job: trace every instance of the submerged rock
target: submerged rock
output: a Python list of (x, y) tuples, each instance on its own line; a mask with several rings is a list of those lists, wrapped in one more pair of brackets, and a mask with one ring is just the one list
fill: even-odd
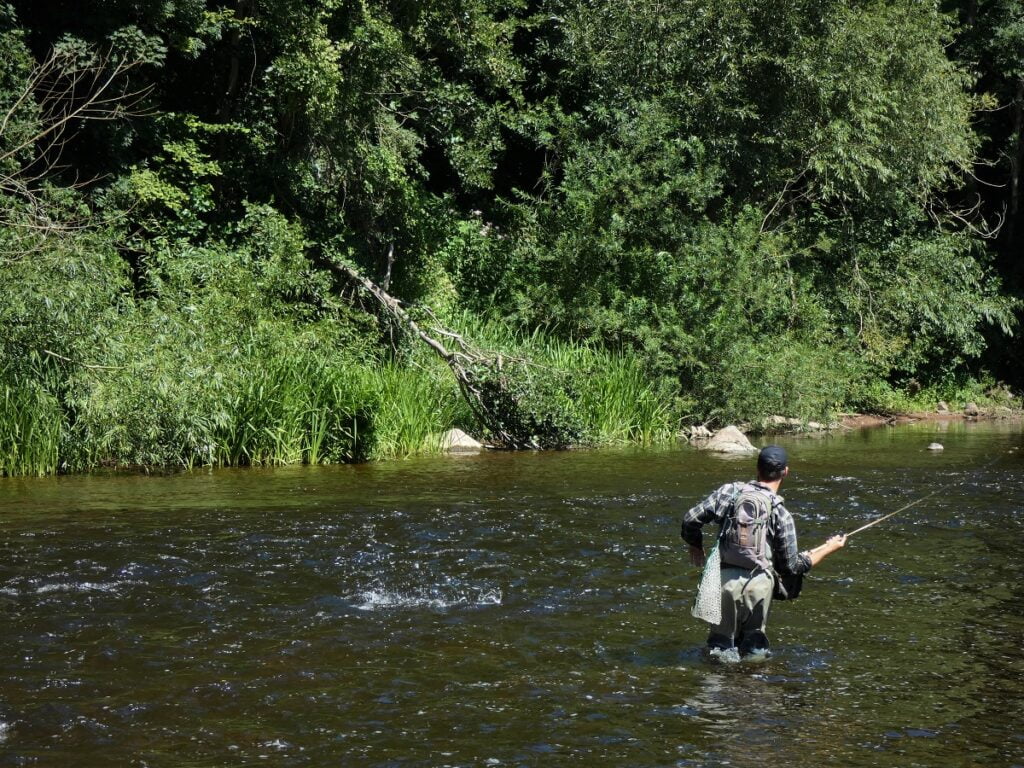
[(730, 425), (716, 432), (702, 447), (705, 450), (724, 453), (751, 454), (757, 454), (757, 449), (736, 426)]

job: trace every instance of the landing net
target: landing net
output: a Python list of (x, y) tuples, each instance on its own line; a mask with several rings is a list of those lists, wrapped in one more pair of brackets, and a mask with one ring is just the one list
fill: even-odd
[(714, 625), (720, 624), (722, 618), (721, 607), (721, 558), (717, 541), (706, 558), (701, 579), (691, 612), (694, 617)]

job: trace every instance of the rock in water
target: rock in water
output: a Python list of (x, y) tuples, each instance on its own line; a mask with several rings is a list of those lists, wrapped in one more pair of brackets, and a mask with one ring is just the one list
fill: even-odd
[(483, 450), (484, 446), (479, 442), (460, 429), (454, 428), (443, 434), (441, 444), (442, 450), (449, 452), (470, 452)]
[(716, 432), (702, 447), (705, 450), (724, 453), (751, 454), (756, 454), (757, 450), (736, 426), (730, 425)]
[(944, 446), (940, 443), (934, 442), (927, 445), (927, 450), (932, 451), (940, 451), (944, 450)]

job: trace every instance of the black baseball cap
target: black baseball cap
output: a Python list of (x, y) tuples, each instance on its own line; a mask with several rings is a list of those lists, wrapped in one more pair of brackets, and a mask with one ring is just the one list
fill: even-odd
[(780, 446), (772, 444), (764, 447), (759, 452), (757, 464), (759, 470), (770, 472), (779, 471), (785, 469), (788, 465), (788, 457), (785, 449)]

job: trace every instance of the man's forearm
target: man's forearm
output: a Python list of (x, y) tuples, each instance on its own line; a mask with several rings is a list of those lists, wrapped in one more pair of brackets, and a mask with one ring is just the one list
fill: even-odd
[(824, 543), (813, 549), (806, 552), (806, 554), (810, 559), (812, 568), (826, 557), (844, 546), (846, 541), (846, 535), (837, 535), (830, 538)]

